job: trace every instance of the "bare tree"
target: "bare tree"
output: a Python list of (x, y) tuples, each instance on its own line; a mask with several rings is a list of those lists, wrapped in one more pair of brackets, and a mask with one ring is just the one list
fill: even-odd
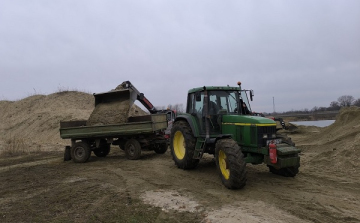
[(360, 98), (356, 100), (355, 100), (352, 105), (360, 107)]
[(339, 102), (337, 101), (333, 101), (330, 103), (329, 110), (339, 110), (340, 108)]
[(184, 113), (184, 111), (183, 104), (177, 104), (173, 105), (169, 104), (167, 108), (174, 111), (178, 114), (180, 113)]
[(311, 111), (311, 112), (315, 112), (318, 111), (318, 107), (316, 106), (312, 108)]
[(352, 105), (352, 104), (355, 100), (353, 96), (347, 95), (343, 95), (345, 96), (342, 96), (338, 98), (339, 106), (344, 107), (348, 107)]

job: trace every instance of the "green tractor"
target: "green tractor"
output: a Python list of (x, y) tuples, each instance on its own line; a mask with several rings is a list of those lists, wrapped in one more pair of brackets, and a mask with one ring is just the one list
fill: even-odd
[(294, 147), (294, 143), (288, 138), (284, 138), (276, 133), (276, 121), (267, 118), (251, 115), (251, 110), (248, 98), (249, 93), (251, 102), (255, 93), (251, 90), (242, 90), (240, 81), (237, 87), (226, 86), (218, 87), (212, 86), (195, 88), (188, 91), (186, 114), (179, 114), (172, 126), (170, 144), (172, 157), (178, 167), (182, 169), (192, 169), (196, 168), (204, 153), (213, 154), (215, 157), (217, 168), (223, 184), (230, 189), (238, 189), (244, 187), (246, 183), (246, 163), (259, 164), (265, 163), (268, 167), (270, 172), (287, 177), (293, 177), (299, 172), (300, 160), (299, 154), (300, 150)]

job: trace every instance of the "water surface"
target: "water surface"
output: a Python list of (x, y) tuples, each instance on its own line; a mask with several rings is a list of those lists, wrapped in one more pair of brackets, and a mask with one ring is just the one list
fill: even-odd
[(319, 120), (317, 121), (297, 121), (289, 122), (296, 125), (312, 126), (323, 127), (324, 127), (328, 126), (334, 123), (336, 121), (334, 120)]

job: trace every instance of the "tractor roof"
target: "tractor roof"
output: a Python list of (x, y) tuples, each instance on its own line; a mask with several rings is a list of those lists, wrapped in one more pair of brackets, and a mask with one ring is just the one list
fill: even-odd
[(191, 89), (187, 92), (189, 93), (200, 92), (206, 90), (204, 89), (214, 91), (218, 90), (233, 91), (237, 91), (242, 90), (238, 87), (240, 86), (233, 87), (227, 86), (203, 86), (205, 87), (200, 87)]

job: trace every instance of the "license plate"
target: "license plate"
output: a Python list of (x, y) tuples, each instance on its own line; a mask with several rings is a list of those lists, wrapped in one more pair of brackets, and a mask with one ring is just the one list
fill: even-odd
[(282, 139), (281, 138), (277, 139), (267, 140), (267, 145), (271, 144), (269, 143), (280, 144), (282, 141)]

